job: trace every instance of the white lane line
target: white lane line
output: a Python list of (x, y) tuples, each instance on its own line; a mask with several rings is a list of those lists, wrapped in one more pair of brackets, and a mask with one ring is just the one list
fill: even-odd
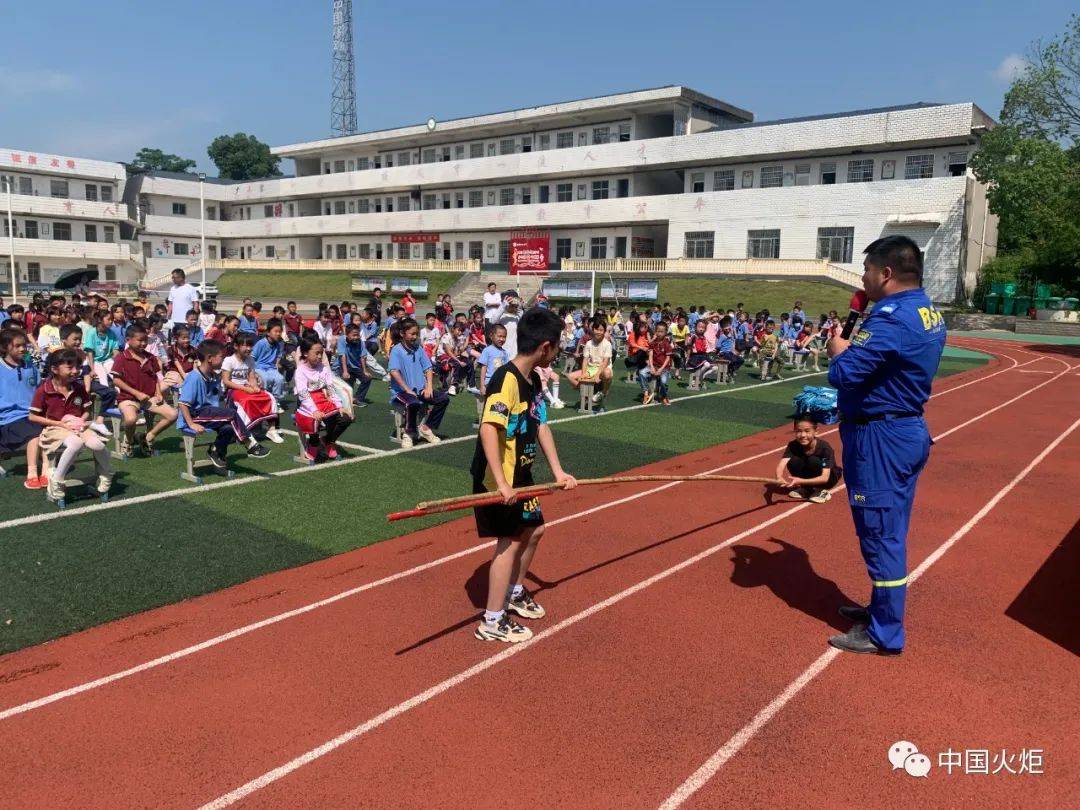
[[(490, 547), (495, 543), (487, 542), (353, 588), (348, 589), (316, 602), (266, 618), (118, 672), (56, 692), (0, 712), (0, 720), (18, 715), (178, 660), (263, 628), (328, 605), (365, 591), (403, 579)], [(621, 505), (676, 486), (680, 482), (670, 482), (575, 513), (551, 520), (548, 525), (556, 525), (578, 519), (615, 506)], [(714, 474), (778, 452), (780, 446), (704, 471), (699, 474)], [(1014, 365), (932, 395), (932, 399), (989, 379), (1017, 367), (1016, 359), (1005, 357)], [(838, 428), (833, 428), (820, 434), (827, 435), (838, 432)]]
[[(401, 715), (425, 703), (513, 656), (623, 600), (709, 557), (735, 543), (796, 513), (811, 504), (801, 503), (757, 524), (671, 567), (633, 585), (569, 617), (536, 635), (528, 641), (516, 644), (435, 685), (317, 747), (254, 779), (204, 805), (200, 810), (218, 810), (231, 805)], [(933, 438), (938, 441), (963, 427), (979, 421), (1002, 408), (1027, 396), (1054, 381), (1049, 380)], [(833, 492), (841, 492), (846, 488), (842, 483)], [(829, 662), (825, 661), (819, 665), (822, 670)]]
[[(831, 647), (819, 657), (719, 749), (673, 793), (660, 806), (661, 810), (674, 810), (704, 786), (718, 771), (754, 737), (804, 688), (832, 663), (842, 652)], [(1080, 418), (1039, 453), (1033, 460), (961, 527), (926, 558), (908, 577), (909, 587), (974, 527), (1040, 463), (1063, 441), (1080, 426)]]
[(1021, 369), (1019, 373), (1029, 373), (1048, 374), (1052, 374), (1056, 372), (1054, 370), (1034, 369)]
[[(313, 466), (299, 466), (289, 469), (258, 475), (245, 476), (212, 483), (174, 489), (63, 510), (51, 511), (0, 522), (0, 530), (25, 526), (167, 499), (199, 494), (220, 489), (245, 485), (331, 469), (408, 453), (420, 452), (439, 447), (475, 440), (475, 434), (444, 439), (437, 445), (421, 443), (407, 449), (378, 450), (368, 455), (326, 462)], [(689, 400), (757, 389), (820, 375), (826, 372), (817, 372), (773, 381), (716, 390), (672, 399), (672, 405)], [(549, 420), (554, 425), (583, 418), (597, 419), (649, 407), (638, 404), (589, 415), (567, 417)]]
[[(378, 448), (374, 448), (354, 443), (339, 440), (335, 442), (336, 445), (344, 448), (357, 450), (368, 453), (381, 453), (386, 452)], [(299, 434), (295, 431), (290, 429), (279, 429), (280, 433), (296, 437)]]

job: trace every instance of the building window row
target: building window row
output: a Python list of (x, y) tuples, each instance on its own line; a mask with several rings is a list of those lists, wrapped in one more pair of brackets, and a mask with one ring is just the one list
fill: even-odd
[[(836, 263), (851, 264), (854, 241), (854, 227), (819, 227), (817, 233), (817, 258)], [(746, 257), (752, 259), (780, 259), (781, 233), (780, 229), (752, 229), (747, 231)], [(714, 258), (715, 238), (715, 231), (694, 231), (684, 233), (684, 258), (706, 259)]]
[[(11, 193), (26, 196), (35, 196), (33, 178), (28, 176), (6, 176), (0, 177), (0, 192), (6, 193), (10, 187)], [(84, 199), (93, 202), (113, 202), (113, 186), (106, 184), (97, 184), (85, 183), (83, 187)], [(49, 179), (49, 197), (63, 199), (71, 199), (71, 181)]]
[[(73, 232), (71, 223), (59, 222), (53, 223), (27, 219), (25, 220), (14, 220), (16, 238), (29, 239), (51, 238), (52, 240), (71, 241)], [(86, 223), (83, 227), (83, 241), (112, 243), (116, 242), (116, 230), (114, 225), (99, 225), (95, 223)], [(10, 231), (7, 217), (2, 217), (4, 238), (10, 236)], [(101, 239), (99, 240), (99, 226)]]

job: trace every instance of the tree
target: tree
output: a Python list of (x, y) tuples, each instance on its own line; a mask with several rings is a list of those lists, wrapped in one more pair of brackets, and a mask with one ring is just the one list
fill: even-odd
[(135, 168), (145, 170), (153, 170), (186, 173), (196, 166), (196, 161), (182, 158), (174, 154), (168, 154), (159, 149), (144, 147), (138, 151), (131, 165)]
[(1040, 137), (1075, 144), (1080, 138), (1080, 15), (1073, 15), (1063, 35), (1048, 42), (1036, 41), (1030, 50), (1027, 67), (1014, 81), (1006, 95), (1002, 111), (1002, 123), (1016, 127), (1025, 137)]
[(269, 146), (252, 135), (237, 133), (233, 135), (221, 135), (215, 138), (208, 148), (208, 154), (218, 169), (220, 177), (235, 180), (243, 180), (282, 175), (277, 167), (281, 159), (270, 153)]

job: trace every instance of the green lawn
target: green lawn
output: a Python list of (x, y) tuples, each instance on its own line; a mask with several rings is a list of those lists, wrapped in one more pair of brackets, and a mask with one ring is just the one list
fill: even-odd
[[(264, 474), (293, 469), (294, 437), (262, 461), (251, 461), (234, 448), (231, 459), (238, 476), (265, 476), (248, 484), (189, 494), (0, 530), (4, 561), (0, 569), (0, 654), (125, 616), (230, 586), (270, 572), (307, 563), (462, 516), (459, 512), (391, 525), (383, 516), (423, 500), (466, 493), (476, 401), (464, 394), (453, 401), (441, 432), (469, 438), (459, 442), (341, 465), (330, 465), (282, 478)], [(604, 475), (731, 440), (783, 424), (790, 414), (792, 397), (805, 384), (822, 384), (824, 375), (762, 387), (745, 375), (725, 393), (678, 402), (669, 408), (654, 407), (559, 423), (557, 419), (575, 416), (574, 410), (553, 411), (553, 426), (565, 467), (581, 477)], [(161, 442), (162, 456), (152, 459), (133, 459), (118, 465), (113, 502), (129, 496), (190, 488), (178, 478), (183, 455), (176, 435)], [(377, 403), (361, 410), (342, 440), (379, 449), (392, 449), (386, 387), (376, 382), (370, 395)], [(5, 465), (17, 474), (0, 480), (0, 515), (3, 521), (35, 514), (56, 514), (43, 495), (22, 489), (22, 466), (14, 459)], [(609, 410), (632, 404), (639, 388), (618, 380), (607, 403)], [(985, 358), (945, 357), (940, 374), (945, 375), (979, 366)], [(70, 508), (93, 502), (71, 493)], [(685, 388), (674, 386), (672, 398), (687, 396)], [(541, 462), (537, 480), (545, 480), (549, 473)]]
[[(803, 310), (814, 318), (833, 309), (846, 315), (852, 291), (831, 284), (813, 281), (776, 281), (708, 278), (661, 278), (659, 282), (659, 303), (670, 302), (673, 307), (705, 306), (710, 309), (734, 309), (740, 301), (752, 310), (767, 309), (776, 316), (789, 310), (795, 300), (803, 301)], [(615, 305), (614, 299), (602, 299), (603, 306)], [(596, 291), (599, 296), (601, 281), (598, 276)], [(625, 312), (631, 306), (625, 302), (620, 302)]]
[[(325, 271), (269, 270), (234, 270), (223, 273), (216, 282), (220, 295), (224, 297), (249, 297), (262, 301), (271, 306), (291, 299), (314, 301), (338, 302), (358, 298), (351, 291), (352, 271)], [(429, 282), (429, 292), (426, 300), (434, 300), (437, 295), (447, 292), (461, 277), (463, 273), (438, 272), (428, 273), (387, 272), (382, 274), (396, 278), (427, 278)]]

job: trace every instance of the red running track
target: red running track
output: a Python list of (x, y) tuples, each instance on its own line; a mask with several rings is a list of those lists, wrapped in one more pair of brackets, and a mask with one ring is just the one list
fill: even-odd
[[(1000, 499), (909, 590), (909, 649), (899, 660), (838, 655), (762, 725), (754, 718), (822, 655), (826, 636), (842, 627), (835, 606), (865, 597), (868, 585), (842, 494), (823, 507), (763, 503), (755, 489), (694, 485), (578, 491), (548, 502), (552, 527), (535, 566), (540, 597), (550, 613), (534, 643), (513, 648), (481, 644), (471, 637), (486, 559), (468, 518), (0, 658), (0, 739), (5, 743), (4, 794), (8, 806), (197, 806), (221, 798), (273, 806), (406, 805), (658, 806), (674, 794), (700, 807), (734, 803), (895, 804), (912, 802), (1063, 805), (1075, 784), (1077, 623), (1065, 614), (1070, 575), (1059, 559), (1074, 552), (1080, 505), (1061, 494), (1076, 491), (1080, 434), (1075, 424), (1080, 382), (1063, 347), (964, 342), (999, 354), (988, 367), (944, 380), (927, 413), (934, 435), (943, 435), (920, 485), (909, 552), (912, 571), (996, 496)], [(902, 737), (933, 753), (948, 748), (1042, 748), (1046, 753), (1042, 776), (948, 776), (936, 769), (923, 781), (889, 769), (884, 752)], [(644, 468), (647, 472), (698, 471), (726, 465), (767, 471), (788, 433), (783, 428)], [(236, 629), (452, 555), (456, 557), (187, 654), (176, 652)], [(65, 691), (160, 657), (173, 656), (142, 671), (65, 696)], [(718, 767), (706, 767), (735, 737), (740, 747)], [(1048, 447), (1044, 460), (1016, 479)]]

